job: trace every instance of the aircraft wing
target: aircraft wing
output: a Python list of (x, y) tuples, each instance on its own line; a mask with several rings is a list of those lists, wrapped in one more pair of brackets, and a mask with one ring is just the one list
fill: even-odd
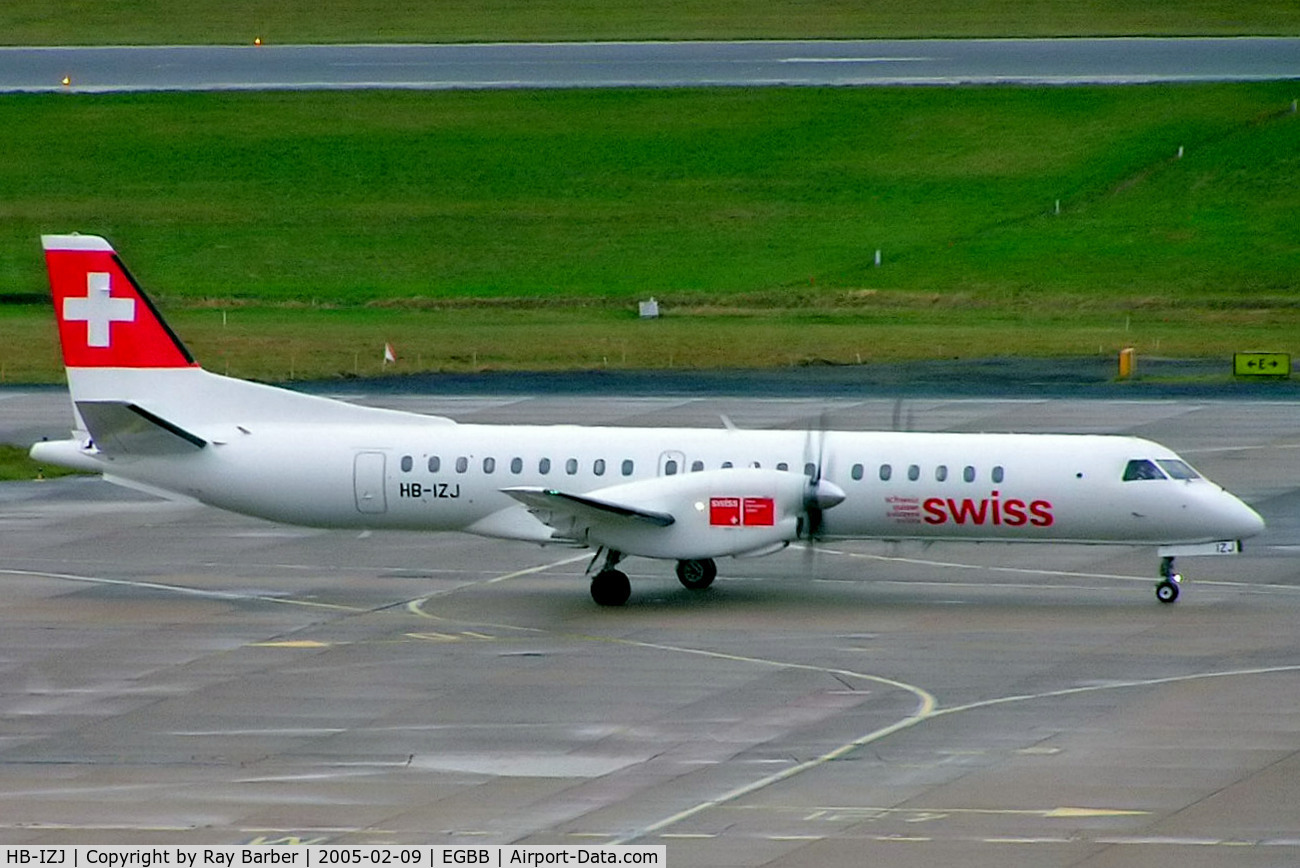
[(180, 454), (201, 449), (208, 445), (206, 440), (182, 428), (131, 402), (123, 401), (83, 401), (76, 402), (76, 407), (94, 443), (101, 451), (111, 454), (146, 455)]
[(675, 517), (669, 513), (642, 508), (633, 504), (537, 487), (514, 487), (501, 490), (506, 494), (521, 502), (539, 519), (564, 534), (569, 535), (575, 529), (596, 522), (605, 523), (621, 520), (647, 524), (657, 527), (667, 527), (675, 523)]
[(554, 537), (646, 557), (697, 559), (778, 549), (798, 537), (809, 482), (801, 473), (753, 468), (739, 468), (655, 477), (579, 493), (541, 487), (516, 487), (501, 489), (554, 531)]

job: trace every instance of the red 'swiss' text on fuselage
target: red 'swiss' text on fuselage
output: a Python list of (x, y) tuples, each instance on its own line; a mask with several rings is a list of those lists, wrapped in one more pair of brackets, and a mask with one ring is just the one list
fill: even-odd
[(925, 500), (922, 505), (924, 522), (931, 525), (940, 525), (950, 522), (960, 525), (972, 524), (978, 526), (987, 525), (1019, 527), (1027, 524), (1037, 527), (1049, 527), (1053, 525), (1052, 502), (1045, 500), (1034, 500), (1027, 503), (1017, 498), (1001, 501), (999, 491), (993, 490), (990, 497), (977, 500), (966, 498), (961, 499), (932, 497)]

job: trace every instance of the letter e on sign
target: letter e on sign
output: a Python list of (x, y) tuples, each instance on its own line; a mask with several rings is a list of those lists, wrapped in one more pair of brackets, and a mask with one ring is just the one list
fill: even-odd
[(775, 511), (773, 498), (759, 497), (755, 498), (743, 498), (743, 524), (747, 526), (773, 526), (775, 522)]
[(711, 526), (739, 526), (741, 522), (741, 502), (740, 498), (724, 497), (711, 497), (710, 501), (709, 516)]

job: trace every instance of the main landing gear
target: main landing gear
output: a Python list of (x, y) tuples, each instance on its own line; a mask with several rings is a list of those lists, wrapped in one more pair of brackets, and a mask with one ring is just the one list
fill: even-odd
[(614, 568), (624, 558), (621, 552), (610, 550), (600, 571), (592, 578), (590, 592), (594, 601), (600, 606), (622, 606), (629, 600), (631, 591), (630, 582), (626, 574)]
[(1156, 599), (1163, 603), (1170, 604), (1176, 601), (1179, 597), (1182, 578), (1178, 573), (1174, 572), (1174, 557), (1166, 556), (1161, 559), (1160, 573), (1161, 579), (1156, 586)]
[[(627, 603), (631, 590), (628, 575), (615, 568), (625, 555), (617, 550), (607, 550), (603, 564), (591, 581), (590, 592), (594, 601), (600, 606), (621, 606)], [(707, 589), (717, 576), (717, 568), (713, 559), (679, 560), (676, 567), (676, 575), (685, 588), (697, 591)], [(599, 550), (592, 562), (593, 566), (600, 555)]]
[(699, 560), (679, 560), (676, 567), (676, 574), (681, 584), (689, 590), (702, 590), (708, 588), (713, 582), (717, 573), (716, 563), (711, 559), (703, 559)]

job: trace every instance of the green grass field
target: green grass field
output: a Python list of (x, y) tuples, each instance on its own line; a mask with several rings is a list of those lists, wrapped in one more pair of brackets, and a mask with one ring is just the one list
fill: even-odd
[(7, 45), (251, 43), (256, 36), (273, 43), (336, 42), (426, 42), (663, 39), (825, 38), (908, 38), (930, 36), (1232, 35), (1292, 35), (1300, 33), (1300, 7), (1290, 0), (1168, 0), (1145, 4), (1129, 0), (927, 0), (921, 3), (890, 3), (879, 0), (736, 0), (723, 4), (707, 0), (663, 0), (657, 3), (598, 0), (443, 0), (381, 4), (372, 0), (192, 0), (181, 6), (167, 0), (69, 0), (56, 4), (34, 0), (8, 0), (0, 6), (0, 42)]
[(28, 447), (0, 444), (0, 482), (49, 479), (78, 474), (80, 472), (58, 467), (38, 465), (28, 457)]
[[(40, 298), (46, 291), (37, 235), (80, 230), (107, 235), (210, 366), (258, 376), (324, 376), (360, 371), (386, 339), (403, 343), (403, 364), (434, 368), (782, 364), (818, 357), (840, 362), (926, 355), (1108, 353), (1131, 341), (1145, 351), (1204, 356), (1245, 348), (1289, 349), (1294, 341), (1300, 252), (1294, 227), (1300, 208), (1300, 119), (1291, 111), (1294, 83), (1110, 88), (796, 89), (570, 92), (203, 94), (9, 96), (0, 105), (0, 294)], [(0, 380), (57, 380), (59, 373), (48, 309), (0, 304)], [(663, 322), (637, 323), (634, 303), (653, 294), (665, 304)]]
[[(653, 293), (706, 304), (730, 296), (760, 307), (805, 306), (829, 289), (963, 293), (987, 302), (1081, 294), (1092, 301), (1152, 296), (1182, 299), (1286, 293), (1295, 285), (1294, 215), (1300, 126), (1289, 109), (1295, 84), (1051, 89), (780, 89), (689, 91), (230, 94), (10, 97), (0, 102), (0, 190), (0, 280), (9, 292), (43, 292), (45, 281), (31, 248), (40, 231), (96, 231), (112, 238), (154, 291), (166, 297), (354, 305), (385, 299), (634, 299)], [(873, 267), (874, 250), (883, 249), (884, 268)]]
[[(1250, 348), (1297, 352), (1294, 335), (1300, 334), (1300, 310), (1204, 310), (1175, 313), (1157, 308), (1131, 312), (1050, 305), (1018, 312), (955, 310), (946, 304), (920, 306), (906, 304), (853, 310), (734, 310), (672, 313), (659, 321), (640, 322), (627, 310), (590, 306), (539, 312), (465, 308), (411, 311), (235, 308), (224, 323), (218, 310), (167, 309), (169, 320), (205, 367), (215, 372), (273, 381), (412, 373), (419, 371), (708, 368), (725, 367), (752, 368), (944, 358), (984, 358), (996, 356), (1113, 356), (1121, 348), (1134, 345), (1142, 356), (1221, 357), (1227, 374), (1231, 352)], [(0, 309), (0, 329), (7, 333), (0, 383), (57, 382), (63, 379), (49, 309)], [(392, 342), (399, 357), (396, 365), (382, 364), (384, 343)]]

